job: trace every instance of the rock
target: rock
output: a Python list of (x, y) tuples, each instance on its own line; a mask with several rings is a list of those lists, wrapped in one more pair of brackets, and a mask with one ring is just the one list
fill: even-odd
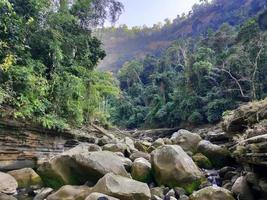
[(155, 195), (152, 195), (152, 196), (151, 200), (163, 200), (163, 199)]
[(102, 151), (101, 147), (95, 144), (88, 144), (88, 150), (89, 152)]
[(135, 152), (130, 155), (130, 159), (133, 161), (138, 158), (143, 158), (149, 161), (150, 161), (151, 157), (150, 154), (139, 151)]
[(135, 180), (147, 183), (150, 182), (151, 178), (151, 164), (146, 159), (142, 158), (138, 158), (133, 162), (131, 176), (132, 174), (133, 179), (135, 179)]
[(58, 192), (52, 194), (47, 197), (47, 200), (79, 200), (83, 200), (90, 194), (91, 190), (89, 187), (85, 186), (73, 186), (67, 185), (62, 187), (57, 191)]
[(235, 199), (232, 195), (230, 191), (223, 188), (214, 186), (210, 186), (193, 193), (189, 198), (191, 200), (235, 200)]
[(149, 200), (151, 197), (150, 191), (147, 185), (147, 184), (133, 180), (132, 179), (110, 173), (108, 174), (107, 174), (97, 182), (97, 184), (93, 187), (92, 192), (97, 192), (112, 196), (122, 200)]
[(228, 114), (224, 116), (223, 121), (222, 127), (227, 133), (231, 133), (242, 132), (247, 129), (247, 127), (257, 123), (262, 120), (267, 118), (267, 98), (263, 99), (265, 100), (251, 102), (245, 105), (241, 106), (237, 109), (228, 113)]
[(125, 137), (122, 142), (126, 144), (130, 152), (133, 153), (138, 151), (135, 147), (134, 142), (131, 138), (127, 137)]
[(192, 157), (193, 161), (198, 165), (198, 167), (206, 169), (211, 169), (212, 167), (212, 165), (210, 161), (207, 157), (200, 153), (198, 153), (193, 156)]
[(169, 190), (165, 196), (165, 198), (175, 197), (176, 195), (175, 191), (172, 189), (170, 191)]
[(96, 152), (91, 152), (69, 156), (70, 155), (63, 155), (52, 159), (38, 168), (38, 171), (46, 184), (53, 188), (58, 188), (63, 185), (69, 184), (70, 185), (78, 185), (83, 184), (86, 182), (90, 185), (94, 185), (98, 180), (106, 174), (110, 172), (124, 176), (128, 177), (129, 176), (126, 170), (130, 168), (132, 164), (131, 160), (119, 156), (114, 153), (106, 151), (100, 151)]
[(0, 200), (17, 200), (15, 197), (1, 193), (0, 194)]
[(95, 193), (91, 193), (85, 200), (120, 200), (118, 199), (104, 194), (93, 192)]
[(243, 176), (242, 176), (238, 178), (235, 182), (232, 188), (232, 191), (235, 195), (239, 197), (239, 200), (254, 200), (254, 198), (251, 190), (249, 186), (245, 177)]
[(186, 154), (180, 146), (174, 145), (167, 145), (153, 151), (152, 156), (152, 164), (153, 174), (156, 181), (159, 185), (164, 185), (172, 187), (178, 186), (179, 187), (183, 187), (189, 194), (199, 187), (203, 178), (203, 175), (199, 169), (195, 164), (191, 158)]
[(31, 186), (36, 186), (41, 187), (43, 185), (41, 177), (32, 169), (30, 168), (23, 168), (25, 169), (15, 170), (8, 172), (8, 174), (9, 174), (15, 178), (18, 184), (18, 187), (21, 188), (29, 188)]
[(99, 146), (103, 146), (107, 144), (108, 144), (110, 139), (106, 136), (104, 136), (98, 140), (98, 144)]
[(156, 196), (160, 198), (164, 198), (164, 189), (166, 189), (162, 186), (163, 187), (155, 187), (150, 189), (150, 190), (152, 196)]
[(33, 200), (43, 200), (47, 198), (53, 191), (53, 189), (51, 188), (42, 188), (34, 198)]
[(124, 154), (126, 154), (127, 150), (127, 145), (122, 143), (118, 143), (114, 144), (107, 144), (102, 147), (103, 150), (107, 151), (116, 152), (120, 152)]
[(152, 143), (152, 146), (155, 148), (157, 148), (164, 145), (165, 144), (163, 139), (161, 138), (158, 139)]
[(189, 200), (189, 197), (185, 195), (181, 195), (179, 199), (180, 200)]
[(201, 137), (198, 134), (189, 132), (189, 131), (182, 129), (177, 132), (176, 132), (172, 135), (171, 139), (173, 143), (174, 144), (178, 145), (182, 147), (184, 151), (190, 151), (194, 153), (195, 151), (196, 153), (198, 143), (201, 141)]
[(10, 175), (9, 174), (0, 172), (0, 193), (8, 194), (12, 194), (16, 193), (16, 190), (18, 186), (18, 184), (14, 177), (13, 177)]
[(135, 148), (140, 151), (143, 152), (147, 152), (148, 148), (152, 145), (150, 142), (144, 141), (136, 141), (135, 144)]
[(212, 144), (211, 142), (204, 140), (203, 140), (199, 142), (197, 149), (197, 151), (201, 153), (207, 157), (211, 162), (213, 166), (217, 167), (221, 167), (227, 165), (230, 161), (231, 160), (230, 153), (227, 149), (222, 147), (218, 145)]

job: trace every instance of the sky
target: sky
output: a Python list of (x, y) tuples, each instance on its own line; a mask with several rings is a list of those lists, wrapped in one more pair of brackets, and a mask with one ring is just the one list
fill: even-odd
[(194, 4), (199, 2), (199, 0), (118, 0), (124, 4), (124, 11), (116, 25), (125, 24), (129, 27), (146, 25), (150, 27), (159, 22), (163, 22), (165, 18), (174, 19), (178, 14), (182, 14), (183, 12), (188, 13), (191, 9)]

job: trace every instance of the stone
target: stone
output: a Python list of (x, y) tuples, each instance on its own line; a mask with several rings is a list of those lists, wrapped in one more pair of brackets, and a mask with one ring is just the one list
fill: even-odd
[(135, 152), (130, 155), (130, 159), (133, 161), (138, 158), (143, 158), (149, 161), (150, 161), (151, 157), (150, 154), (144, 152), (138, 151), (136, 152)]
[(235, 200), (235, 199), (230, 191), (220, 187), (214, 186), (210, 186), (195, 192), (191, 195), (189, 197), (190, 200)]
[(88, 150), (89, 152), (102, 151), (101, 147), (95, 144), (88, 144)]
[(110, 172), (120, 175), (124, 176), (129, 177), (129, 173), (125, 170), (130, 168), (132, 164), (131, 160), (117, 155), (114, 153), (107, 151), (99, 151), (95, 152), (91, 152), (69, 156), (70, 155), (64, 155), (56, 157), (45, 163), (37, 169), (46, 185), (53, 188), (58, 188), (61, 186), (69, 184), (70, 185), (78, 185), (83, 184), (86, 182), (92, 186), (102, 177), (106, 174)]
[(47, 198), (54, 190), (51, 188), (42, 188), (39, 192), (38, 190), (38, 194), (32, 199), (35, 200), (43, 200)]
[(166, 188), (162, 187), (153, 187), (155, 188), (151, 188), (150, 191), (152, 196), (158, 196), (160, 198), (164, 198), (164, 189)]
[(165, 198), (175, 197), (176, 195), (175, 191), (173, 190), (175, 189), (171, 189), (170, 192), (169, 190), (165, 196)]
[(135, 148), (139, 151), (143, 152), (147, 152), (148, 148), (152, 145), (150, 142), (144, 141), (139, 141), (141, 140), (135, 142)]
[[(179, 199), (180, 200), (189, 200), (189, 197), (185, 195), (181, 195)], [(208, 199), (207, 198), (207, 200), (208, 200)]]
[(103, 150), (106, 151), (116, 152), (120, 152), (124, 154), (126, 154), (127, 150), (127, 145), (122, 143), (118, 143), (114, 144), (107, 144), (102, 147)]
[(140, 182), (136, 181), (132, 179), (117, 175), (110, 173), (108, 174), (107, 174), (97, 182), (97, 184), (92, 188), (92, 192), (97, 192), (105, 194), (122, 200), (150, 200), (151, 196), (149, 188), (147, 184)]
[(211, 162), (214, 167), (221, 167), (227, 165), (231, 160), (230, 152), (225, 148), (218, 145), (212, 144), (211, 142), (204, 140), (203, 140), (199, 142), (197, 149), (198, 152), (201, 153), (207, 157)]
[(237, 196), (239, 197), (239, 200), (254, 200), (254, 199), (251, 189), (248, 184), (246, 179), (245, 176), (242, 176), (238, 178), (235, 182), (232, 188), (232, 192)]
[(133, 153), (138, 151), (135, 147), (133, 139), (129, 138), (130, 137), (125, 137), (122, 142), (127, 145), (128, 148), (131, 153)]
[(202, 140), (200, 136), (198, 134), (194, 133), (191, 132), (183, 129), (178, 130), (180, 131), (174, 133), (171, 138), (173, 144), (178, 145), (182, 147), (184, 151), (190, 151), (194, 153), (195, 151), (196, 153), (198, 143)]
[(85, 186), (73, 186), (68, 185), (61, 187), (58, 191), (52, 194), (47, 197), (47, 200), (83, 200), (90, 194), (91, 190), (89, 187)]
[(0, 193), (8, 194), (12, 194), (16, 193), (16, 189), (18, 188), (18, 184), (15, 178), (10, 175), (9, 174), (0, 172)]
[(152, 143), (152, 146), (155, 148), (157, 148), (164, 145), (165, 144), (163, 139), (161, 138), (158, 139)]
[(34, 186), (41, 187), (43, 184), (41, 177), (32, 169), (30, 168), (23, 168), (25, 169), (15, 170), (8, 172), (8, 174), (9, 174), (15, 178), (18, 184), (18, 188), (29, 188), (30, 186)]
[(99, 193), (93, 192), (95, 193), (91, 193), (85, 200), (120, 200), (118, 199), (113, 197), (100, 193)]
[(153, 174), (156, 181), (159, 185), (163, 185), (171, 187), (182, 187), (189, 193), (193, 192), (194, 190), (198, 188), (201, 183), (203, 179), (203, 175), (202, 173), (193, 161), (184, 151), (180, 146), (176, 145), (168, 145), (161, 147), (152, 152), (152, 164)]
[(6, 194), (0, 193), (0, 200), (18, 200), (14, 197)]
[(107, 144), (108, 144), (110, 139), (106, 136), (104, 136), (98, 140), (98, 144), (99, 146), (103, 146)]
[(144, 182), (146, 183), (150, 182), (150, 181), (152, 177), (151, 168), (151, 164), (146, 159), (142, 158), (138, 158), (133, 162), (131, 176), (132, 174), (132, 178), (138, 181)]
[(198, 167), (206, 169), (211, 169), (212, 167), (212, 165), (210, 161), (207, 157), (200, 153), (198, 153), (192, 156), (193, 161), (197, 164)]

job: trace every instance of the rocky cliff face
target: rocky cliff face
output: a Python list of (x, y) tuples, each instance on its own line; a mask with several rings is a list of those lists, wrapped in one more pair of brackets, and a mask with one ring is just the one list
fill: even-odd
[(36, 168), (40, 164), (46, 160), (63, 152), (77, 145), (79, 141), (90, 141), (95, 140), (93, 136), (98, 131), (94, 130), (91, 130), (92, 134), (88, 135), (83, 135), (78, 132), (72, 131), (66, 132), (61, 132), (46, 130), (37, 126), (36, 127), (27, 125), (24, 123), (8, 120), (1, 119), (0, 122), (0, 171), (4, 171), (18, 169), (28, 167), (32, 168)]

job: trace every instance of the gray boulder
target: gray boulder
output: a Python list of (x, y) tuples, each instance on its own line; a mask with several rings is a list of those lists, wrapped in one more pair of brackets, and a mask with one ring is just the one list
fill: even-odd
[(174, 144), (178, 145), (182, 147), (184, 151), (196, 152), (198, 143), (202, 140), (200, 136), (198, 134), (182, 129), (173, 134), (171, 138), (173, 144)]
[(190, 195), (189, 199), (192, 200), (235, 200), (235, 199), (230, 191), (223, 188), (214, 186), (210, 186), (195, 192), (191, 195)]
[(0, 193), (8, 194), (12, 194), (16, 193), (16, 189), (18, 188), (18, 184), (14, 177), (13, 177), (10, 175), (9, 174), (0, 172)]
[(97, 192), (105, 194), (122, 200), (150, 200), (151, 196), (149, 188), (146, 183), (139, 182), (132, 179), (117, 175), (110, 173), (108, 174), (107, 174), (97, 182), (97, 184), (92, 188), (92, 192)]
[(180, 146), (176, 145), (167, 145), (159, 148), (152, 152), (152, 164), (153, 174), (156, 181), (159, 185), (163, 185), (171, 187), (182, 187), (189, 193), (193, 192), (194, 190), (198, 188), (201, 183), (203, 179), (203, 175), (202, 173), (193, 161), (184, 151)]

